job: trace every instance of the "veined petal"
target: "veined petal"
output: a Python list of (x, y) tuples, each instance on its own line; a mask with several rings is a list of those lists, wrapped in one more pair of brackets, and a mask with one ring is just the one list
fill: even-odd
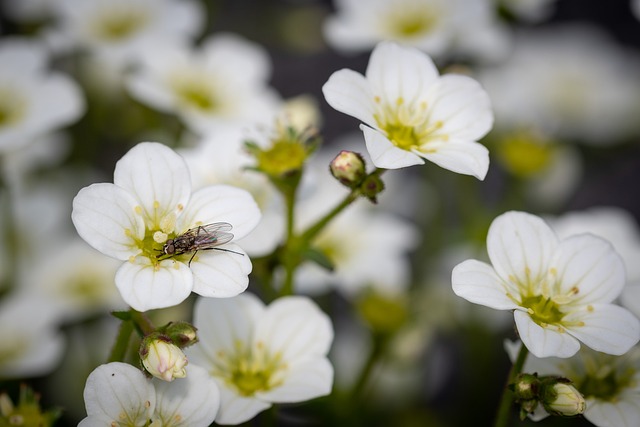
[(254, 398), (246, 398), (241, 396), (227, 388), (226, 384), (217, 383), (220, 385), (221, 397), (221, 403), (219, 412), (215, 420), (217, 424), (226, 425), (236, 425), (249, 420), (259, 413), (271, 407), (271, 403)]
[(214, 298), (198, 298), (194, 307), (194, 324), (198, 329), (200, 340), (198, 344), (186, 349), (191, 361), (201, 366), (206, 367), (214, 365), (219, 351), (226, 352), (234, 348), (238, 342), (250, 342), (253, 332), (254, 326), (264, 313), (265, 306), (254, 294), (244, 293), (235, 297), (222, 299)]
[(587, 399), (587, 409), (583, 415), (588, 421), (597, 426), (608, 427), (635, 427), (640, 425), (640, 402), (637, 398), (637, 394), (634, 394), (625, 398), (624, 394), (613, 402), (609, 402), (595, 399)]
[(373, 94), (390, 103), (394, 103), (400, 98), (406, 103), (412, 103), (421, 98), (428, 92), (429, 87), (437, 81), (439, 74), (437, 69), (429, 56), (417, 49), (408, 47), (404, 47), (392, 42), (381, 42), (374, 48), (367, 67), (366, 74)]
[(625, 283), (625, 267), (621, 258), (615, 251), (610, 243), (598, 237), (588, 234), (574, 235), (561, 241), (556, 251), (551, 266), (556, 269), (558, 282), (561, 286), (560, 293), (565, 294), (578, 291), (571, 303), (574, 304), (607, 303), (616, 299), (622, 291)]
[(487, 148), (481, 144), (471, 141), (450, 141), (443, 142), (435, 142), (426, 144), (424, 151), (414, 151), (420, 156), (436, 164), (445, 169), (458, 173), (474, 176), (480, 180), (484, 180), (488, 170), (489, 164), (489, 153)]
[(189, 296), (193, 287), (194, 278), (186, 264), (169, 259), (163, 261), (156, 267), (146, 258), (138, 256), (134, 262), (126, 262), (118, 270), (115, 277), (115, 283), (126, 303), (136, 310), (143, 312), (148, 310), (169, 307), (179, 304)]
[(542, 282), (548, 273), (549, 264), (554, 251), (557, 246), (557, 238), (551, 229), (540, 217), (523, 212), (511, 211), (498, 216), (492, 223), (488, 232), (487, 243), (488, 254), (495, 270), (503, 280), (511, 282), (516, 281), (521, 284), (533, 284)]
[(352, 70), (347, 69), (343, 69), (333, 73), (328, 80), (322, 87), (322, 91), (328, 104), (336, 110), (354, 117), (367, 124), (374, 126), (376, 122), (374, 118), (374, 97), (369, 86), (367, 79), (362, 75)]
[(445, 135), (448, 139), (476, 141), (488, 133), (494, 122), (490, 99), (488, 95), (477, 81), (469, 77), (455, 74), (449, 74), (442, 77), (429, 88), (429, 94), (427, 98), (427, 103), (431, 112), (430, 121), (442, 123), (442, 127), (433, 135)]
[(213, 423), (218, 412), (220, 404), (220, 393), (217, 383), (208, 373), (206, 369), (189, 363), (186, 367), (187, 376), (179, 381), (169, 382), (153, 379), (156, 392), (157, 407), (153, 420), (160, 419), (163, 427), (207, 427)]
[(361, 125), (360, 127), (364, 134), (367, 149), (375, 166), (387, 169), (396, 169), (425, 163), (424, 160), (414, 153), (397, 147), (385, 136), (377, 130), (367, 126)]
[(228, 251), (215, 250), (199, 251), (194, 259), (191, 263), (191, 269), (194, 278), (193, 291), (200, 295), (208, 297), (224, 298), (236, 296), (245, 290), (248, 285), (248, 276), (252, 269), (251, 261), (244, 251), (238, 246), (234, 244), (227, 244), (219, 247)]
[(88, 417), (106, 417), (115, 422), (122, 422), (124, 416), (129, 425), (144, 425), (151, 417), (156, 405), (155, 391), (151, 383), (140, 370), (128, 364), (117, 362), (114, 362), (97, 367), (87, 379), (84, 391), (84, 399)]
[(306, 357), (326, 355), (333, 340), (333, 328), (330, 320), (327, 315), (318, 308), (309, 298), (300, 296), (278, 298), (267, 309), (267, 313), (256, 326), (254, 342), (266, 342), (272, 351), (282, 355), (283, 359), (289, 363), (295, 363), (295, 361)]
[(72, 221), (79, 235), (93, 247), (103, 253), (120, 260), (126, 260), (138, 252), (134, 239), (144, 238), (145, 226), (143, 218), (135, 212), (136, 200), (125, 190), (115, 185), (107, 183), (100, 183), (91, 185), (80, 190), (73, 201)]
[(569, 333), (594, 350), (613, 355), (623, 355), (640, 340), (640, 323), (636, 317), (624, 308), (611, 304), (592, 304), (583, 311), (572, 313), (563, 319), (571, 323), (581, 321), (584, 326), (566, 326)]
[(213, 185), (201, 189), (193, 193), (184, 211), (179, 217), (176, 227), (178, 231), (183, 232), (198, 225), (204, 225), (217, 222), (227, 222), (233, 226), (232, 232), (235, 240), (246, 236), (260, 222), (261, 214), (259, 208), (250, 193), (242, 189), (227, 185)]
[(544, 328), (539, 325), (532, 320), (528, 313), (518, 310), (514, 311), (514, 318), (518, 332), (523, 343), (529, 350), (534, 355), (539, 358), (554, 356), (561, 358), (567, 358), (572, 356), (580, 349), (580, 342), (567, 332), (561, 333), (554, 329)]
[(146, 142), (138, 144), (134, 147), (117, 162), (114, 173), (114, 184), (128, 190), (140, 204), (146, 219), (156, 224), (168, 214), (176, 212), (187, 204), (191, 192), (190, 175), (188, 168), (184, 159), (167, 146), (159, 143)]
[(491, 266), (483, 262), (475, 260), (467, 260), (454, 267), (452, 274), (452, 287), (455, 294), (473, 303), (480, 304), (494, 309), (503, 310), (516, 309), (518, 306), (513, 300), (508, 297), (508, 291), (504, 283)]
[(289, 402), (300, 402), (327, 395), (331, 393), (334, 373), (332, 365), (327, 358), (310, 358), (301, 363), (297, 363), (290, 367), (283, 382), (280, 386), (266, 392), (257, 393), (257, 396), (265, 400), (276, 403), (280, 402), (284, 403)]

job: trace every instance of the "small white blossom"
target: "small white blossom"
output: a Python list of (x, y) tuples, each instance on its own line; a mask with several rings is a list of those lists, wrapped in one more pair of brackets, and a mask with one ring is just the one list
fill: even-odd
[(131, 75), (128, 86), (131, 94), (142, 102), (163, 111), (177, 114), (192, 131), (201, 134), (216, 130), (219, 125), (269, 120), (280, 102), (278, 96), (267, 84), (271, 69), (270, 61), (265, 50), (258, 45), (231, 34), (219, 34), (205, 40), (199, 49), (194, 51), (184, 46), (178, 45), (164, 46), (146, 51), (140, 58), (142, 67)]
[(454, 172), (471, 175), (484, 180), (489, 165), (488, 150), (476, 141), (484, 136), (491, 128), (493, 119), (488, 96), (476, 81), (466, 76), (452, 74), (440, 76), (430, 57), (415, 49), (402, 47), (390, 42), (381, 42), (373, 51), (365, 76), (351, 70), (345, 69), (335, 72), (323, 87), (323, 92), (328, 103), (337, 110), (360, 119), (366, 125), (361, 125), (368, 151), (375, 166), (388, 169), (395, 169), (424, 163), (426, 159)]
[(146, 378), (140, 370), (128, 364), (116, 362), (98, 366), (89, 376), (86, 382), (84, 393), (87, 417), (80, 422), (79, 427), (128, 426), (198, 427), (207, 427), (212, 423), (217, 414), (220, 400), (219, 391), (215, 383), (201, 367), (189, 366), (187, 377), (170, 383)]
[(50, 3), (54, 13), (59, 19), (57, 39), (56, 43), (71, 46), (77, 46), (85, 49), (120, 68), (135, 62), (142, 53), (157, 46), (190, 41), (198, 35), (204, 23), (204, 12), (198, 2), (190, 0), (63, 0)]
[(125, 302), (140, 311), (177, 305), (193, 291), (201, 295), (216, 297), (230, 297), (245, 290), (252, 265), (247, 255), (234, 243), (223, 244), (218, 250), (204, 250), (171, 256), (162, 251), (169, 240), (199, 226), (220, 222), (232, 224), (235, 238), (241, 238), (250, 232), (259, 221), (260, 212), (251, 196), (244, 190), (224, 185), (209, 186), (192, 193), (188, 169), (183, 158), (166, 146), (156, 143), (141, 143), (130, 150), (116, 165), (113, 184), (107, 183), (94, 184), (81, 190), (73, 201), (72, 220), (80, 236), (92, 246), (107, 255), (125, 262), (116, 273), (115, 282)]
[(47, 70), (48, 56), (42, 46), (34, 42), (17, 39), (3, 39), (0, 43), (0, 112), (0, 153), (11, 151), (24, 146), (40, 136), (71, 123), (80, 117), (84, 110), (84, 101), (77, 85), (69, 78), (59, 73), (54, 73)]
[(204, 367), (219, 385), (221, 392), (221, 407), (215, 422), (222, 424), (238, 424), (248, 420), (274, 403), (299, 402), (326, 395), (331, 391), (333, 380), (333, 369), (326, 356), (334, 336), (331, 321), (310, 299), (296, 296), (280, 298), (267, 307), (255, 296), (246, 293), (230, 299), (200, 298), (196, 303), (194, 311), (194, 324), (198, 329), (200, 342), (187, 349), (190, 361)]
[(578, 234), (560, 241), (543, 220), (533, 215), (521, 212), (508, 212), (494, 219), (487, 238), (487, 247), (491, 265), (477, 260), (464, 261), (453, 269), (452, 282), (455, 293), (471, 302), (502, 310), (514, 310), (515, 323), (524, 345), (537, 357), (570, 357), (579, 350), (581, 342), (595, 350), (616, 355), (623, 354), (639, 341), (640, 335), (640, 321), (628, 311), (611, 303), (620, 295), (625, 283), (624, 263), (608, 242), (589, 234)]

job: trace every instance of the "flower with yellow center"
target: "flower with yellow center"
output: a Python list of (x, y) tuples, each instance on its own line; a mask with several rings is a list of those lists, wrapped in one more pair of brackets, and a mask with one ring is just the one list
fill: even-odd
[(240, 247), (232, 243), (222, 244), (218, 250), (191, 250), (184, 253), (169, 254), (164, 251), (167, 242), (199, 226), (221, 222), (232, 224), (235, 238), (241, 238), (250, 232), (260, 220), (259, 209), (250, 194), (244, 190), (225, 185), (208, 186), (192, 193), (188, 168), (183, 158), (167, 147), (158, 143), (141, 143), (130, 150), (116, 165), (113, 183), (94, 184), (81, 190), (73, 201), (72, 220), (80, 236), (98, 251), (125, 262), (116, 273), (115, 282), (125, 302), (138, 311), (167, 307), (179, 304), (193, 291), (203, 296), (216, 297), (229, 297), (242, 292), (247, 286), (252, 263)]
[(425, 54), (416, 49), (403, 47), (390, 42), (381, 42), (373, 51), (365, 76), (351, 70), (345, 69), (335, 72), (323, 87), (323, 92), (327, 101), (333, 108), (361, 120), (367, 148), (375, 165), (380, 168), (393, 169), (424, 163), (426, 159), (446, 169), (484, 179), (489, 165), (488, 150), (477, 141), (491, 129), (493, 117), (488, 96), (476, 81), (466, 76), (452, 74), (440, 76), (431, 59)]
[(487, 239), (487, 249), (492, 265), (476, 260), (466, 260), (453, 269), (452, 282), (455, 293), (471, 302), (502, 310), (514, 310), (515, 323), (524, 345), (537, 357), (570, 357), (580, 349), (580, 342), (597, 351), (617, 355), (623, 354), (640, 340), (640, 321), (628, 311), (612, 303), (622, 292), (625, 282), (625, 271), (623, 261), (608, 242), (591, 234), (578, 234), (560, 241), (548, 225), (539, 217), (522, 212), (511, 211), (497, 217), (491, 225)]
[(329, 318), (309, 299), (301, 296), (280, 298), (267, 307), (255, 296), (246, 293), (230, 299), (199, 298), (194, 308), (194, 324), (198, 329), (199, 343), (186, 350), (190, 361), (206, 369), (221, 389), (221, 407), (215, 422), (222, 424), (238, 424), (248, 420), (274, 403), (299, 402), (326, 395), (331, 391), (333, 380), (333, 370), (327, 356), (333, 337), (333, 330)]

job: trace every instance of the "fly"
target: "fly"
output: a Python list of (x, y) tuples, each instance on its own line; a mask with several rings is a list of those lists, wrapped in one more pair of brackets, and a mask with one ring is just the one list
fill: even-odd
[(232, 228), (231, 224), (224, 222), (218, 222), (192, 228), (172, 239), (168, 239), (165, 243), (162, 249), (162, 254), (158, 255), (158, 258), (165, 256), (171, 257), (192, 252), (194, 252), (188, 263), (189, 266), (198, 251), (205, 250), (216, 250), (244, 255), (241, 253), (218, 247), (233, 240), (234, 235), (230, 232)]

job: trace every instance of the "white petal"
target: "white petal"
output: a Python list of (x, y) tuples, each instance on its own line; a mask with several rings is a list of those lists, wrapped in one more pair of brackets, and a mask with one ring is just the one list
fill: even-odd
[(373, 126), (376, 122), (374, 118), (374, 98), (366, 78), (357, 72), (347, 69), (343, 69), (333, 73), (328, 80), (323, 86), (322, 91), (328, 104), (336, 110), (356, 118), (365, 123)]
[(507, 291), (501, 278), (497, 276), (495, 271), (489, 264), (475, 260), (467, 260), (454, 267), (452, 274), (452, 287), (455, 294), (473, 303), (482, 305), (499, 310), (505, 310), (514, 309), (519, 306), (507, 296)]
[(190, 174), (184, 159), (164, 144), (146, 142), (138, 144), (134, 147), (117, 162), (114, 173), (114, 184), (127, 189), (140, 204), (144, 212), (144, 216), (155, 224), (162, 218), (170, 213), (175, 213), (179, 205), (186, 206), (191, 193)]
[(451, 141), (432, 143), (425, 145), (426, 151), (415, 150), (417, 154), (445, 169), (458, 173), (474, 176), (480, 180), (484, 180), (489, 167), (489, 153), (487, 148), (481, 144), (471, 141)]
[(199, 251), (191, 263), (191, 270), (194, 278), (193, 291), (201, 296), (221, 298), (233, 297), (244, 291), (248, 285), (248, 276), (252, 269), (252, 264), (247, 254), (238, 246), (234, 244), (227, 244), (215, 249), (204, 251)]
[(107, 417), (115, 422), (119, 422), (123, 414), (136, 425), (143, 425), (150, 419), (156, 404), (154, 388), (140, 370), (128, 364), (117, 362), (101, 365), (92, 372), (87, 379), (84, 391), (84, 399), (88, 417)]
[(326, 356), (333, 339), (333, 328), (329, 317), (316, 306), (309, 298), (300, 296), (278, 298), (267, 309), (266, 314), (257, 325), (254, 338), (255, 342), (260, 342), (269, 347), (272, 351), (282, 355), (283, 359), (289, 363), (294, 363), (296, 359), (300, 359), (312, 356)]
[(391, 169), (397, 169), (420, 164), (424, 164), (424, 160), (420, 157), (412, 152), (401, 149), (394, 145), (388, 138), (378, 131), (367, 126), (361, 125), (360, 127), (364, 133), (367, 149), (375, 166), (380, 168)]
[(523, 343), (534, 356), (541, 358), (553, 356), (561, 358), (567, 358), (572, 356), (580, 349), (580, 343), (568, 333), (561, 333), (548, 328), (543, 328), (534, 322), (526, 312), (515, 310), (514, 317), (519, 335)]
[(205, 39), (202, 43), (202, 55), (208, 67), (225, 78), (238, 79), (241, 84), (248, 85), (258, 85), (266, 83), (271, 73), (271, 64), (268, 54), (264, 48), (259, 45), (232, 33), (225, 33), (219, 32), (215, 36)]
[(430, 86), (437, 81), (439, 74), (433, 62), (429, 56), (417, 49), (408, 47), (404, 47), (392, 42), (381, 42), (373, 49), (366, 72), (366, 76), (370, 83), (372, 92), (376, 96), (380, 96), (383, 101), (394, 103), (401, 97), (405, 103), (412, 103), (421, 98), (426, 94)]
[(609, 354), (622, 355), (638, 342), (640, 338), (640, 323), (637, 318), (624, 308), (611, 304), (593, 304), (586, 310), (566, 316), (563, 320), (570, 321), (583, 321), (585, 326), (577, 326), (567, 327), (568, 332), (588, 346), (595, 350)]
[(541, 282), (547, 276), (550, 259), (557, 245), (557, 238), (550, 228), (540, 217), (523, 212), (511, 211), (498, 216), (492, 223), (488, 232), (487, 243), (488, 253), (494, 268), (500, 277), (506, 281), (516, 281), (522, 284)]
[(573, 289), (579, 289), (571, 304), (607, 303), (616, 299), (622, 291), (625, 283), (625, 267), (621, 258), (614, 250), (610, 243), (593, 235), (583, 234), (573, 236), (561, 241), (552, 261), (552, 266), (556, 269), (558, 280), (561, 286), (561, 293), (568, 293)]
[(593, 399), (587, 399), (587, 409), (584, 414), (584, 417), (593, 424), (599, 427), (636, 427), (640, 425), (640, 401), (637, 394), (634, 393), (627, 396), (623, 395), (612, 402)]
[(226, 299), (208, 298), (198, 298), (194, 307), (194, 324), (198, 329), (199, 342), (186, 350), (191, 361), (205, 368), (216, 365), (217, 352), (222, 351), (227, 352), (235, 349), (238, 342), (249, 344), (253, 334), (254, 327), (265, 311), (265, 305), (254, 295), (249, 293), (245, 293), (235, 297)]
[(115, 282), (125, 302), (136, 310), (144, 312), (153, 309), (169, 307), (177, 305), (189, 296), (193, 287), (193, 276), (186, 264), (169, 259), (161, 262), (158, 268), (154, 267), (145, 257), (137, 257), (134, 262), (125, 262), (116, 273)]
[(457, 140), (476, 141), (486, 135), (493, 125), (493, 115), (489, 96), (482, 88), (478, 82), (469, 77), (460, 75), (451, 74), (443, 76), (431, 87), (427, 100), (431, 114), (429, 119), (431, 123), (442, 122), (442, 127), (433, 135), (445, 135), (451, 140)]
[(303, 362), (291, 366), (281, 386), (279, 386), (267, 392), (258, 394), (259, 398), (275, 403), (300, 402), (327, 395), (331, 393), (333, 382), (333, 367), (327, 358), (312, 358)]
[(220, 404), (220, 392), (216, 382), (205, 369), (190, 363), (186, 367), (187, 377), (176, 381), (168, 382), (157, 379), (153, 380), (156, 392), (157, 405), (154, 419), (160, 418), (163, 422), (162, 426), (207, 427), (215, 420)]
[(143, 218), (135, 213), (136, 201), (127, 191), (115, 185), (107, 183), (99, 183), (81, 189), (73, 201), (72, 221), (79, 235), (93, 247), (103, 253), (120, 260), (126, 260), (137, 253), (134, 238), (139, 239), (144, 238), (145, 228)]
[(85, 109), (85, 103), (79, 88), (75, 82), (65, 76), (59, 75), (50, 76), (38, 86), (38, 102), (34, 103), (29, 112), (29, 125), (33, 130), (37, 130), (41, 132), (51, 130), (69, 124), (79, 118)]
[(620, 300), (621, 304), (630, 310), (637, 316), (640, 317), (640, 283), (636, 282), (634, 283), (630, 283), (626, 285), (621, 295)]
[(253, 418), (259, 413), (271, 407), (271, 403), (254, 398), (248, 398), (237, 395), (235, 392), (225, 387), (225, 385), (220, 383), (221, 403), (217, 418), (215, 420), (217, 424), (226, 425), (235, 425), (240, 424)]
[(229, 222), (233, 227), (234, 239), (239, 239), (247, 235), (258, 223), (261, 217), (260, 211), (255, 201), (248, 191), (235, 187), (226, 185), (213, 185), (201, 189), (193, 193), (184, 211), (178, 219), (177, 230), (183, 232), (198, 225), (204, 225), (217, 222)]

